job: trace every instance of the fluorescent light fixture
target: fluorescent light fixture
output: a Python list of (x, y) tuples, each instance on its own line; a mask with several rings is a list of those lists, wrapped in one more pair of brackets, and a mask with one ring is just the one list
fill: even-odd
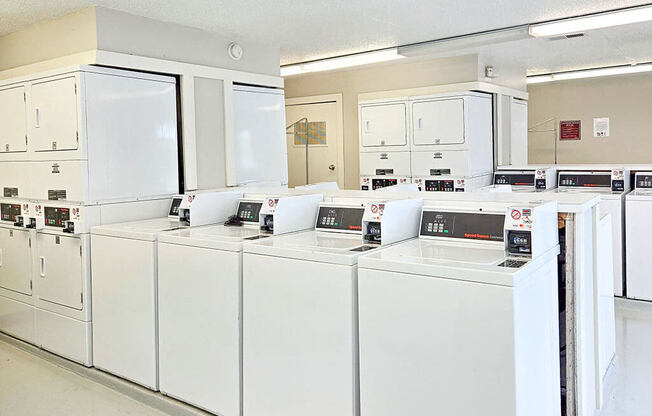
[(326, 59), (291, 65), (281, 67), (281, 75), (282, 77), (306, 73), (323, 71), (363, 65), (400, 59), (405, 57), (399, 54), (397, 48), (390, 48), (371, 52), (367, 52)]
[(456, 53), (466, 49), (479, 48), (486, 46), (494, 46), (498, 44), (527, 39), (531, 39), (529, 35), (527, 26), (517, 27), (483, 32), (437, 40), (417, 43), (398, 47), (398, 54), (408, 57), (419, 57), (421, 56)]
[(652, 63), (645, 63), (643, 64), (618, 66), (581, 70), (556, 73), (551, 74), (528, 76), (527, 81), (528, 84), (535, 84), (555, 81), (587, 78), (607, 76), (627, 74), (648, 72), (652, 72)]
[(529, 25), (529, 31), (530, 35), (536, 37), (547, 37), (565, 35), (580, 33), (590, 30), (623, 25), (644, 22), (652, 20), (652, 6), (643, 6), (596, 14), (580, 17), (560, 20), (537, 24)]

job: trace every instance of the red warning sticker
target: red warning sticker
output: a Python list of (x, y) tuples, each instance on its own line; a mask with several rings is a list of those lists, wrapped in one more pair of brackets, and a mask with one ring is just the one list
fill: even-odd
[(511, 215), (511, 217), (515, 220), (519, 220), (521, 217), (521, 212), (518, 210), (512, 210)]

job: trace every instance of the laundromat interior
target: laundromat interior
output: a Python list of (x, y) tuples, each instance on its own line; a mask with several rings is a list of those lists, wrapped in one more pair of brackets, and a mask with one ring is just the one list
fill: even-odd
[(652, 407), (652, 109), (652, 3), (624, 0), (379, 1), (74, 0), (42, 1), (3, 0), (0, 13), (0, 416), (651, 416)]

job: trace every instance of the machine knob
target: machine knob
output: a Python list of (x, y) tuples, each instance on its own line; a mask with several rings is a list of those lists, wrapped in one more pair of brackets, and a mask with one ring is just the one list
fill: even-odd
[(336, 167), (334, 164), (330, 164), (328, 168), (329, 168), (329, 170), (333, 171), (337, 168)]

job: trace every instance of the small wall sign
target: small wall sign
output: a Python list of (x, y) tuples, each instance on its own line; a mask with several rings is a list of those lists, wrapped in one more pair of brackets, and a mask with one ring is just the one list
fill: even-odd
[(597, 138), (609, 137), (610, 133), (610, 118), (593, 118), (593, 136)]
[(565, 121), (560, 121), (560, 140), (581, 140), (581, 120), (567, 120)]

